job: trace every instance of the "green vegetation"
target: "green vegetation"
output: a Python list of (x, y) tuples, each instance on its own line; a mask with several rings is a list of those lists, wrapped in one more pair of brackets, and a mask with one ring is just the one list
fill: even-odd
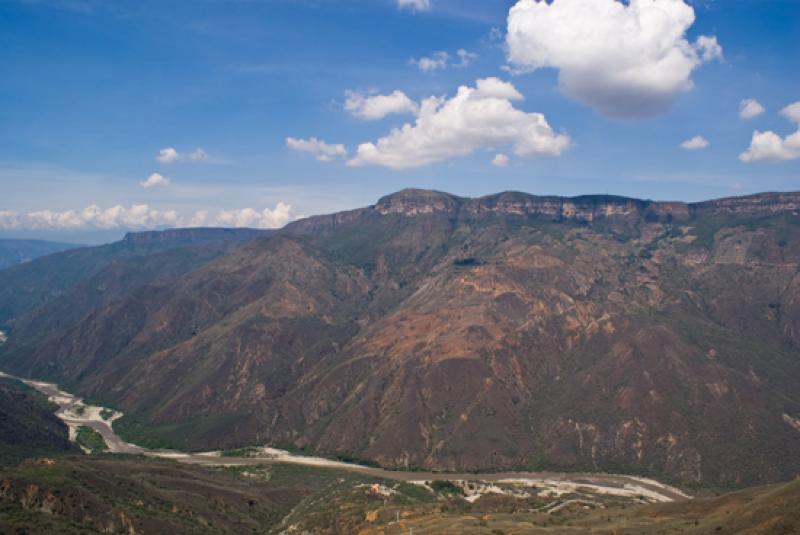
[[(59, 459), (51, 464), (31, 463), (0, 473), (2, 480), (6, 482), (4, 499), (0, 499), (0, 532), (37, 534), (62, 533), (72, 534), (109, 533), (255, 533), (268, 534), (299, 503), (314, 490), (313, 479), (300, 480), (284, 485), (274, 485), (257, 478), (246, 477), (226, 471), (183, 466), (168, 461), (98, 456)], [(54, 509), (44, 514), (42, 504)]]
[(100, 411), (100, 415), (102, 419), (107, 420), (114, 416), (115, 412), (113, 410), (104, 408)]
[(432, 489), (436, 492), (444, 494), (460, 495), (464, 495), (464, 490), (459, 486), (450, 481), (444, 480), (433, 480), (430, 485)]
[(403, 496), (409, 502), (415, 502), (426, 503), (435, 502), (436, 498), (434, 494), (430, 492), (427, 488), (423, 486), (405, 482), (400, 482), (395, 488), (399, 495)]
[[(716, 498), (654, 505), (636, 505), (611, 497), (595, 497), (602, 507), (587, 508), (580, 503), (549, 515), (545, 510), (566, 498), (525, 498), (488, 494), (471, 503), (464, 500), (454, 484), (444, 481), (431, 482), (438, 495), (419, 485), (391, 482), (342, 471), (295, 465), (276, 465), (209, 469), (163, 460), (117, 455), (68, 457), (46, 462), (33, 461), (0, 472), (0, 480), (4, 481), (4, 498), (0, 499), (0, 532), (63, 533), (127, 532), (133, 529), (141, 533), (282, 533), (290, 524), (299, 533), (392, 533), (398, 516), (405, 527), (414, 526), (414, 534), (431, 535), (448, 532), (469, 534), (528, 533), (558, 534), (622, 533), (794, 533), (800, 525), (800, 511), (796, 506), (800, 493), (800, 481), (752, 489)], [(39, 505), (47, 502), (52, 509), (43, 514)]]
[(80, 452), (68, 439), (68, 428), (54, 414), (58, 407), (50, 403), (46, 397), (23, 383), (14, 380), (0, 378), (0, 466), (16, 464), (25, 459), (36, 457), (54, 456), (69, 453)]
[(483, 265), (485, 263), (480, 260), (472, 257), (467, 257), (469, 258), (458, 259), (453, 262), (453, 265), (459, 267), (466, 267)]
[(345, 463), (354, 464), (358, 464), (364, 466), (369, 466), (377, 468), (381, 468), (379, 464), (373, 460), (365, 458), (352, 454), (344, 452), (339, 453), (335, 454), (335, 459)]
[(81, 446), (89, 450), (93, 453), (97, 453), (105, 451), (109, 448), (107, 445), (101, 434), (88, 426), (80, 426), (77, 431), (76, 442)]
[(126, 415), (121, 418), (113, 422), (112, 426), (114, 431), (125, 441), (150, 449), (178, 449), (177, 443), (170, 440), (155, 426), (140, 421), (128, 415)]
[(124, 416), (113, 423), (113, 429), (123, 440), (150, 449), (171, 449), (183, 451), (192, 451), (191, 444), (210, 433), (222, 432), (237, 421), (239, 417), (237, 414), (224, 414), (211, 417), (197, 417), (174, 424), (157, 424), (147, 422), (129, 415)]

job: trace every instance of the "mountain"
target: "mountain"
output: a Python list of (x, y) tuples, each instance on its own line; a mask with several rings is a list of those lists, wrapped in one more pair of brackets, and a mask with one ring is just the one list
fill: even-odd
[(45, 397), (20, 382), (0, 377), (0, 467), (16, 463), (24, 459), (39, 456), (78, 453), (80, 450), (68, 440), (68, 428), (54, 413), (57, 407), (49, 403)]
[(0, 239), (0, 270), (10, 267), (17, 264), (28, 262), (36, 258), (78, 247), (78, 245), (63, 243), (39, 240), (7, 239)]
[[(66, 309), (60, 309), (48, 315), (60, 321), (68, 318), (78, 320), (90, 307), (118, 298), (129, 290), (160, 276), (174, 275), (195, 266), (197, 261), (211, 258), (247, 241), (264, 235), (265, 231), (246, 229), (177, 229), (160, 232), (128, 233), (122, 241), (102, 246), (77, 248), (44, 257), (0, 271), (0, 327), (10, 328), (14, 320), (38, 307), (56, 302), (65, 303)], [(87, 303), (73, 308), (80, 299)], [(79, 294), (75, 297), (64, 297), (71, 292)]]
[[(790, 479), (800, 472), (800, 418), (800, 193), (771, 193), (697, 203), (657, 202), (602, 195), (565, 198), (506, 193), (473, 199), (425, 190), (403, 190), (362, 209), (297, 221), (279, 231), (191, 261), (180, 250), (140, 250), (135, 263), (117, 263), (116, 279), (125, 280), (143, 263), (158, 269), (108, 298), (96, 298), (97, 285), (81, 266), (111, 255), (100, 247), (83, 253), (91, 257), (19, 266), (0, 292), (0, 306), (11, 328), (9, 340), (0, 350), (0, 369), (56, 382), (127, 412), (118, 429), (129, 438), (196, 450), (273, 443), (368, 458), (388, 467), (451, 470), (519, 468), (613, 471), (651, 475), (679, 482), (739, 486)], [(36, 270), (51, 273), (81, 272), (81, 276), (44, 287)], [(37, 281), (35, 292), (10, 289), (16, 281)], [(19, 294), (37, 297), (20, 304)]]

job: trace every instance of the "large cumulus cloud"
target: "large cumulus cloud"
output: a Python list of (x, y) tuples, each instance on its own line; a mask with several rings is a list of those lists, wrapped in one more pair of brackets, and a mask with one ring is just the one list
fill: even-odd
[(359, 146), (355, 157), (347, 163), (351, 166), (378, 165), (396, 169), (412, 168), (470, 154), (480, 149), (510, 146), (516, 155), (524, 157), (561, 155), (572, 143), (567, 135), (554, 132), (542, 114), (522, 111), (514, 107), (514, 102), (524, 99), (513, 85), (497, 78), (486, 78), (477, 81), (475, 87), (461, 86), (453, 98), (429, 97), (421, 102), (417, 119), (414, 124), (409, 123), (394, 129), (386, 136), (374, 142), (364, 143)]
[(630, 0), (627, 4), (616, 0), (519, 0), (509, 11), (507, 37), (508, 61), (516, 69), (521, 71), (552, 67), (559, 71), (559, 85), (564, 93), (589, 105), (603, 115), (614, 117), (640, 117), (654, 115), (668, 107), (676, 96), (692, 88), (691, 73), (703, 63), (722, 56), (722, 49), (715, 37), (701, 36), (692, 44), (685, 35), (695, 20), (694, 9), (682, 0)]

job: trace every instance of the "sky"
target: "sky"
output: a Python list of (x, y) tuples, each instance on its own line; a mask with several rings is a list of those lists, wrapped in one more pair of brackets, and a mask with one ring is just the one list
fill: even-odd
[(694, 201), (766, 191), (800, 190), (800, 0), (360, 0), (0, 0), (0, 237), (37, 237), (90, 243), (119, 238), (125, 231), (180, 226), (241, 226), (273, 228), (300, 217), (370, 205), (382, 196), (407, 187), (431, 188), (469, 197), (513, 190), (545, 195), (614, 194), (648, 199)]

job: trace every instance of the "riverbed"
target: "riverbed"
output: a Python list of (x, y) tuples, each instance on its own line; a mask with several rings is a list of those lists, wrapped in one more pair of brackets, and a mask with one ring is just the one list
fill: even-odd
[(170, 459), (183, 463), (210, 466), (244, 466), (283, 463), (349, 471), (378, 478), (422, 484), (435, 480), (447, 480), (457, 482), (478, 482), (489, 487), (495, 484), (525, 488), (537, 488), (554, 497), (579, 491), (649, 502), (668, 502), (691, 498), (687, 494), (676, 488), (651, 479), (618, 474), (542, 472), (464, 473), (418, 472), (388, 470), (316, 457), (295, 455), (288, 452), (266, 446), (249, 449), (249, 456), (235, 457), (224, 455), (218, 451), (198, 453), (147, 449), (124, 441), (113, 429), (113, 422), (123, 416), (121, 412), (88, 404), (82, 399), (62, 390), (52, 383), (21, 378), (0, 372), (0, 376), (18, 380), (37, 390), (59, 407), (55, 414), (69, 427), (70, 439), (74, 441), (79, 427), (87, 426), (96, 431), (102, 436), (111, 453), (137, 454), (152, 457)]

